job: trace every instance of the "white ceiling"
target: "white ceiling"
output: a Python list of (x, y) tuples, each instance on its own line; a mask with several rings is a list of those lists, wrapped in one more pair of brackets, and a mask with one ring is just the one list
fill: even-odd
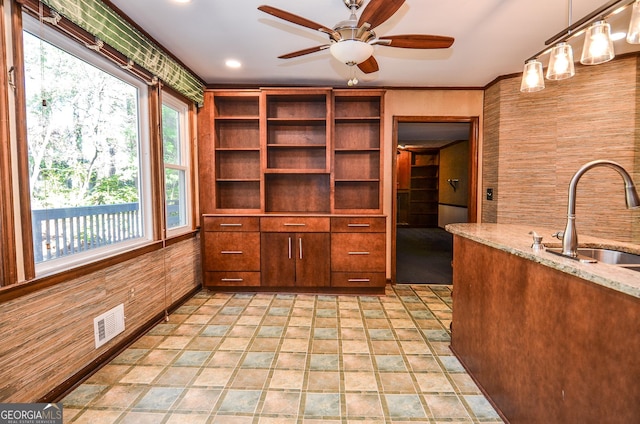
[[(253, 86), (288, 85), (343, 86), (349, 77), (348, 67), (335, 60), (327, 50), (292, 59), (277, 59), (279, 55), (328, 43), (328, 37), (322, 33), (284, 21), (256, 9), (264, 3), (330, 27), (350, 16), (342, 0), (237, 0), (233, 1), (193, 0), (185, 5), (172, 0), (110, 0), (113, 4), (124, 12), (178, 58), (209, 85), (249, 85)], [(521, 72), (525, 60), (545, 48), (544, 41), (566, 28), (569, 22), (568, 0), (407, 0), (394, 16), (375, 29), (376, 35), (427, 34), (455, 37), (454, 46), (445, 50), (418, 50), (376, 46), (374, 53), (380, 67), (380, 71), (366, 76), (358, 71), (360, 86), (433, 87), (483, 87), (499, 76)], [(573, 0), (572, 23), (608, 2), (604, 0)], [(609, 19), (613, 27), (625, 31), (628, 24), (628, 12)], [(617, 54), (638, 49), (621, 40), (615, 44)], [(238, 59), (243, 65), (239, 70), (225, 67), (225, 59)], [(578, 58), (582, 37), (572, 42)], [(546, 65), (548, 58), (543, 56), (542, 61)]]

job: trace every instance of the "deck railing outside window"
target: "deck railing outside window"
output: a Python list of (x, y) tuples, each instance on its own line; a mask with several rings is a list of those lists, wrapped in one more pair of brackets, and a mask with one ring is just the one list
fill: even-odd
[(39, 263), (108, 245), (141, 237), (143, 232), (138, 202), (121, 204), (64, 208), (32, 210), (32, 221), (35, 263)]

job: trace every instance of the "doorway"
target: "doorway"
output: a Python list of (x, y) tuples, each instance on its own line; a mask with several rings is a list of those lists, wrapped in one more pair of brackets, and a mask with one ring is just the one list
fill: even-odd
[(392, 280), (397, 283), (426, 284), (452, 284), (452, 235), (444, 230), (445, 224), (476, 221), (476, 216), (478, 121), (478, 117), (394, 117), (393, 135), (396, 152), (392, 167), (393, 180), (392, 254)]

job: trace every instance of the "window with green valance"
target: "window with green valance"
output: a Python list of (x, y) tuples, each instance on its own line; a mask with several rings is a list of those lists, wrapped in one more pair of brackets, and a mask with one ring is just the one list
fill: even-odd
[(203, 86), (199, 79), (187, 70), (160, 48), (104, 3), (99, 0), (41, 0), (41, 2), (72, 22), (93, 35), (138, 65), (156, 76), (166, 84), (198, 104), (203, 104)]

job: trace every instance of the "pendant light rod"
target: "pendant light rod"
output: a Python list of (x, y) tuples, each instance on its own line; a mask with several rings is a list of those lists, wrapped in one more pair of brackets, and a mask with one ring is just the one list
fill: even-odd
[[(625, 7), (634, 2), (636, 0), (612, 0), (581, 19), (555, 35), (549, 39), (545, 41), (545, 45), (553, 44), (569, 33), (575, 32), (578, 29), (582, 29), (582, 27), (594, 20), (602, 15), (602, 18), (606, 18), (612, 12), (616, 10), (618, 5), (622, 4), (621, 7)], [(561, 41), (567, 40), (565, 39)]]
[[(544, 42), (546, 46), (560, 42), (566, 41), (582, 29), (590, 24), (595, 20), (600, 20), (605, 19), (611, 15), (615, 11), (621, 8), (626, 7), (635, 2), (637, 0), (612, 0), (592, 12), (555, 35)], [(551, 47), (548, 47), (535, 54), (525, 61), (525, 63), (551, 51)]]

